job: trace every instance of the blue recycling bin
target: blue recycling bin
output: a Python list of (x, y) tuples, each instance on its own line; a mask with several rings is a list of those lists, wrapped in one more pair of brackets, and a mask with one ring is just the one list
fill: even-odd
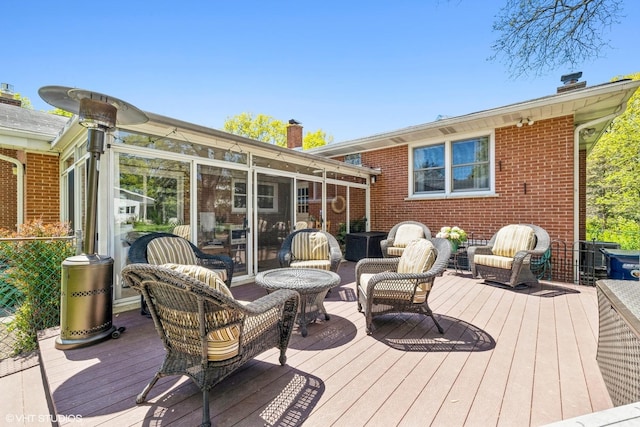
[(610, 279), (625, 280), (640, 280), (640, 251), (636, 250), (607, 249), (602, 248), (601, 250), (607, 260), (607, 275)]

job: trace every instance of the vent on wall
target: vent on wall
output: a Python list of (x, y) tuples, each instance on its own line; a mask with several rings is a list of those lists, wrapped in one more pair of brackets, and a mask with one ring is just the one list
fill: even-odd
[(457, 132), (455, 128), (451, 126), (446, 126), (448, 127), (443, 127), (438, 129), (442, 134), (446, 135), (453, 134)]

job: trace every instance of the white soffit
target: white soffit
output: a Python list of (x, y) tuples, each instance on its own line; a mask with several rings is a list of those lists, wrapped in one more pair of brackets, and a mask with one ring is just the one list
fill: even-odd
[(457, 117), (453, 117), (359, 139), (326, 145), (309, 151), (311, 153), (331, 157), (379, 149), (399, 144), (406, 144), (436, 138), (450, 137), (456, 134), (486, 130), (515, 125), (520, 119), (529, 118), (536, 121), (569, 115), (575, 115), (576, 124), (582, 123), (618, 112), (625, 107), (625, 103), (640, 85), (640, 81), (623, 80), (551, 95), (529, 101)]

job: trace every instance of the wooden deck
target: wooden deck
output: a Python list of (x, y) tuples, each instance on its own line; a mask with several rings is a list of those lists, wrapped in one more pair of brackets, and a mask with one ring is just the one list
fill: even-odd
[[(364, 331), (364, 316), (356, 310), (353, 262), (345, 262), (341, 268), (342, 284), (328, 295), (325, 305), (332, 319), (309, 325), (309, 335), (304, 339), (296, 328), (289, 347), (287, 366), (279, 366), (277, 350), (264, 353), (211, 391), (211, 413), (215, 426), (427, 426), (538, 426), (613, 407), (595, 359), (598, 327), (596, 288), (544, 282), (535, 288), (518, 291), (491, 286), (450, 270), (436, 280), (430, 303), (446, 333), (440, 335), (429, 318), (417, 315), (390, 315), (373, 320), (378, 329), (369, 337)], [(135, 398), (160, 366), (164, 351), (150, 320), (134, 311), (114, 316), (114, 325), (127, 327), (121, 338), (79, 349), (63, 351), (54, 348), (54, 333), (40, 341), (42, 362), (59, 425), (175, 426), (198, 425), (201, 417), (201, 394), (187, 378), (162, 378), (149, 394), (150, 401), (136, 406)], [(253, 300), (265, 292), (252, 284), (232, 288), (238, 299)]]

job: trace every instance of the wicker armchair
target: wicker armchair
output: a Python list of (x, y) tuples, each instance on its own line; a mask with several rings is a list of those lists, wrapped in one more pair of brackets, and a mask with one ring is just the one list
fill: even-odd
[[(188, 265), (199, 265), (215, 271), (228, 287), (231, 283), (234, 266), (233, 260), (229, 256), (223, 255), (214, 255), (206, 254), (188, 240), (170, 233), (151, 233), (140, 237), (132, 243), (127, 256), (129, 264), (140, 263), (160, 265), (170, 263)], [(141, 314), (149, 315), (144, 299), (141, 299)]]
[(428, 305), (428, 297), (432, 288), (435, 277), (442, 275), (447, 266), (451, 252), (451, 245), (446, 239), (436, 238), (432, 240), (420, 239), (408, 244), (401, 257), (387, 258), (366, 258), (359, 261), (356, 265), (356, 285), (359, 311), (364, 313), (366, 320), (366, 330), (368, 334), (372, 334), (372, 320), (374, 316), (389, 313), (412, 312), (426, 315), (432, 318), (439, 332), (443, 334), (443, 329), (437, 321)]
[(550, 238), (547, 232), (540, 227), (530, 224), (513, 224), (501, 228), (485, 246), (470, 246), (467, 251), (473, 277), (480, 277), (488, 281), (515, 287), (522, 285), (535, 285), (539, 280), (531, 270), (531, 257), (543, 257), (550, 246)]
[(382, 240), (380, 244), (383, 257), (397, 257), (401, 256), (404, 249), (409, 242), (418, 238), (431, 239), (431, 231), (427, 226), (419, 222), (413, 221), (405, 221), (394, 225), (388, 234), (386, 239)]
[(283, 242), (278, 254), (278, 259), (281, 267), (316, 268), (337, 272), (339, 266), (342, 260), (342, 253), (339, 244), (333, 235), (324, 231), (313, 229), (304, 229), (300, 230), (296, 230), (289, 234)]
[[(166, 350), (165, 358), (159, 370), (135, 400), (137, 404), (143, 403), (151, 389), (161, 377), (173, 375), (186, 375), (202, 390), (203, 402), (202, 425), (210, 426), (209, 405), (209, 392), (213, 387), (257, 355), (272, 348), (280, 349), (279, 361), (282, 366), (286, 363), (286, 352), (296, 316), (299, 299), (297, 292), (290, 290), (278, 290), (246, 305), (236, 301), (218, 277), (205, 268), (192, 266), (186, 274), (166, 267), (147, 264), (130, 264), (121, 271), (125, 283), (141, 293), (147, 302), (157, 331)], [(199, 280), (211, 275), (217, 287)]]

